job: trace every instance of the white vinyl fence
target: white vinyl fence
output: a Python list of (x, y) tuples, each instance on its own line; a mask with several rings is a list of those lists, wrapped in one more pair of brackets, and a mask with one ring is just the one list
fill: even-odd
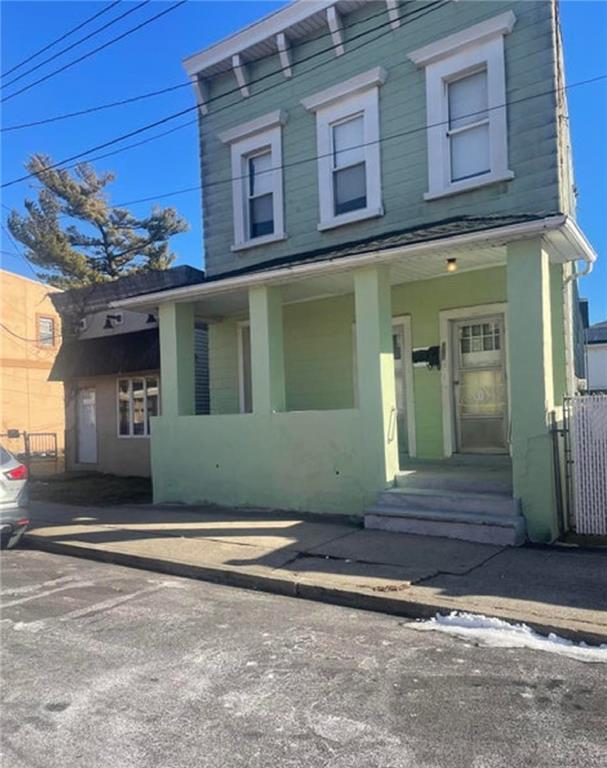
[(576, 533), (607, 535), (607, 394), (574, 396), (570, 401), (570, 439), (572, 466), (571, 473), (573, 496), (573, 515)]

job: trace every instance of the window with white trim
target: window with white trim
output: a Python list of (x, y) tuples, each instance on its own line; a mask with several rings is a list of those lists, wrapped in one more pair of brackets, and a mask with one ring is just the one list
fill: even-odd
[(218, 138), (230, 145), (232, 177), (232, 190), (234, 225), (234, 250), (265, 244), (285, 238), (284, 226), (281, 127), (286, 118), (282, 111), (278, 111), (224, 132)]
[(507, 116), (504, 53), (504, 35), (510, 32), (515, 22), (514, 13), (507, 12), (410, 53), (409, 57), (419, 66), (425, 67), (429, 189), (424, 196), (427, 201), (497, 182), (511, 180), (514, 175), (508, 168)]
[(307, 109), (316, 113), (320, 222), (317, 229), (323, 230), (375, 216), (383, 215), (381, 188), (380, 144), (379, 121), (379, 87), (386, 79), (386, 71), (379, 67), (303, 100), (303, 104)]
[(118, 380), (117, 393), (118, 433), (119, 437), (145, 437), (150, 435), (150, 417), (159, 415), (160, 409), (159, 377), (154, 375), (129, 378), (122, 378)]

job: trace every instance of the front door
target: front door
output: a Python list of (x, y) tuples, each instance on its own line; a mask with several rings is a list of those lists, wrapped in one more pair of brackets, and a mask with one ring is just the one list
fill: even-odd
[(504, 345), (504, 315), (497, 315), (460, 321), (453, 323), (453, 395), (455, 407), (457, 446), (459, 452), (488, 453), (504, 453), (508, 451), (507, 438), (508, 411)]
[(397, 413), (397, 429), (400, 465), (403, 466), (403, 461), (409, 452), (406, 407), (406, 391), (405, 364), (406, 354), (411, 354), (410, 350), (406, 351), (405, 346), (405, 338), (404, 327), (402, 323), (394, 323), (392, 329), (395, 382), (396, 403)]
[(77, 451), (79, 463), (89, 463), (93, 464), (97, 462), (97, 443), (96, 420), (96, 394), (94, 388), (86, 388), (78, 390), (77, 399)]

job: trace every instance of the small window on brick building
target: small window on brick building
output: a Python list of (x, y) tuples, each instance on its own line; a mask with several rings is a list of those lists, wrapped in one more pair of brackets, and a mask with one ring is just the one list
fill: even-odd
[(55, 322), (53, 318), (40, 316), (38, 319), (38, 343), (44, 347), (51, 347), (55, 346)]

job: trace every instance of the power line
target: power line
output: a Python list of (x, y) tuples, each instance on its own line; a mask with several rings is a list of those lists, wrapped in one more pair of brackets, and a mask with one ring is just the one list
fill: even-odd
[[(483, 115), (494, 110), (501, 109), (577, 87), (601, 81), (607, 79), (607, 73), (591, 78), (529, 96), (463, 115), (460, 117), (465, 118)], [(117, 207), (124, 207), (143, 202), (149, 202), (164, 197), (168, 197), (230, 183), (247, 178), (246, 174), (218, 180), (158, 195), (117, 203)], [(344, 152), (356, 148), (370, 146), (417, 133), (433, 128), (447, 125), (450, 121), (446, 120), (394, 133), (380, 138), (376, 140), (344, 148)], [(311, 156), (270, 168), (261, 173), (270, 173), (277, 170), (282, 170), (320, 159), (324, 157), (332, 156), (332, 152)]]
[[(18, 246), (10, 231), (6, 225), (2, 222), (1, 226), (15, 248), (16, 250), (15, 255), (19, 256), (26, 264), (34, 276), (39, 279), (38, 275), (33, 268), (31, 264), (24, 254), (20, 251)], [(2, 204), (3, 207), (10, 211), (8, 207)]]
[(151, 0), (144, 0), (144, 1), (130, 8), (126, 11), (90, 33), (50, 56), (24, 72), (18, 75), (8, 82), (3, 82), (3, 87), (5, 88), (20, 80), (24, 77), (40, 68), (71, 50), (86, 41), (108, 28), (135, 11), (151, 2)]
[[(44, 170), (51, 170), (96, 151), (120, 142), (198, 109), (198, 105), (194, 105), (172, 114), (96, 146), (95, 146), (50, 165)], [(451, 0), (438, 0), (431, 5), (400, 16), (401, 20), (417, 14), (416, 18), (404, 23), (410, 23), (448, 4)], [(346, 49), (344, 55), (355, 52), (366, 45), (374, 42), (392, 31), (391, 27), (372, 39), (363, 41), (360, 45)], [(36, 174), (30, 173), (0, 185), (1, 189), (33, 178)], [(297, 63), (303, 63), (335, 49), (333, 45), (328, 48), (316, 52)], [(392, 20), (388, 21), (371, 29), (363, 32), (350, 39), (355, 40), (369, 33), (391, 24)], [(255, 84), (281, 73), (281, 69), (266, 74), (250, 84)], [(239, 91), (239, 89), (235, 88), (208, 100), (210, 103)], [(326, 65), (325, 60), (299, 74), (304, 75)], [(271, 85), (257, 92), (256, 96), (268, 91), (275, 86)], [(224, 107), (215, 110), (215, 114), (233, 105), (228, 104)]]
[(82, 28), (100, 16), (108, 12), (120, 2), (120, 0), (115, 0), (110, 5), (102, 9), (98, 12), (89, 17), (75, 27), (69, 30), (62, 35), (45, 46), (32, 54), (5, 72), (0, 75), (0, 77), (4, 77), (28, 63), (37, 57)]
[[(124, 105), (178, 90), (192, 85), (191, 81), (185, 81), (175, 85), (115, 101), (64, 114), (54, 116), (12, 126), (0, 127), (0, 132), (8, 132), (59, 121), (97, 112), (102, 110)], [(332, 35), (331, 30), (315, 36), (291, 43), (291, 51)], [(385, 16), (387, 11), (383, 8), (382, 11), (345, 26), (349, 30), (373, 20), (381, 16)], [(247, 65), (257, 63), (276, 56), (274, 51), (246, 61)], [(230, 92), (235, 92), (237, 88)]]
[(99, 46), (91, 51), (40, 78), (32, 83), (9, 95), (0, 100), (2, 103), (22, 93), (47, 80), (103, 50), (113, 44), (121, 40), (165, 15), (175, 10), (187, 2), (187, 0), (180, 0), (173, 5), (129, 30)]

